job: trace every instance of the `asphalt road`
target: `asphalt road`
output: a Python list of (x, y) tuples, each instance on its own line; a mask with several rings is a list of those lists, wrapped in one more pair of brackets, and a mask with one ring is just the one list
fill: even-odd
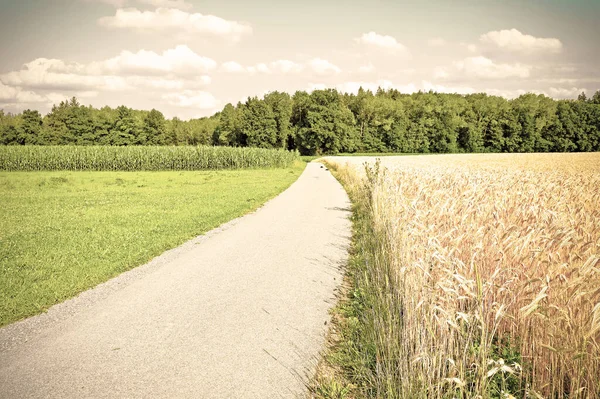
[(305, 381), (313, 371), (324, 343), (329, 310), (335, 302), (335, 291), (342, 279), (341, 267), (346, 259), (350, 234), (349, 201), (342, 187), (320, 164), (311, 163), (291, 187), (259, 210), (189, 243), (52, 309), (47, 313), (0, 329), (0, 398), (292, 398), (306, 394)]

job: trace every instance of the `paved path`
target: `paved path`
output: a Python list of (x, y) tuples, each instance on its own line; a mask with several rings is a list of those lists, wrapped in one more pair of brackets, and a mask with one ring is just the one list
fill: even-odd
[(103, 293), (101, 286), (68, 303), (56, 306), (46, 314), (0, 329), (0, 398), (158, 398), (293, 398), (305, 393), (304, 382), (315, 366), (324, 341), (328, 311), (334, 303), (334, 291), (341, 281), (340, 265), (345, 261), (350, 228), (347, 196), (335, 179), (320, 164), (310, 163), (297, 182), (258, 211), (239, 219), (225, 228), (168, 254), (164, 258), (110, 281)]

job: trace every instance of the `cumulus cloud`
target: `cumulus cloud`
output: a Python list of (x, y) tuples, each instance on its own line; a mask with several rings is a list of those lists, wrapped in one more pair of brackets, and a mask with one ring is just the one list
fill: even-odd
[(261, 63), (251, 66), (244, 66), (237, 62), (231, 61), (226, 62), (221, 65), (221, 70), (230, 73), (238, 73), (257, 74), (255, 73), (270, 74), (276, 73), (285, 74), (291, 74), (301, 72), (304, 68), (304, 66), (289, 60), (278, 60), (268, 63)]
[(194, 89), (198, 89), (206, 86), (211, 83), (212, 79), (208, 76), (203, 75), (192, 79), (171, 78), (155, 77), (150, 78), (139, 76), (131, 76), (126, 78), (125, 80), (129, 88), (145, 88), (163, 90), (173, 90)]
[(563, 46), (561, 41), (556, 38), (543, 38), (521, 33), (519, 30), (513, 28), (509, 30), (491, 31), (480, 36), (480, 41), (485, 44), (490, 44), (505, 50), (523, 52), (542, 52), (557, 53), (561, 52)]
[(91, 90), (99, 88), (110, 89), (119, 89), (124, 87), (125, 83), (122, 78), (114, 76), (106, 76), (86, 74), (86, 66), (78, 64), (68, 64), (61, 60), (40, 58), (25, 64), (21, 70), (15, 71), (0, 75), (0, 82), (10, 86), (36, 90), (38, 89), (49, 90), (62, 90), (66, 91)]
[(319, 58), (314, 58), (305, 63), (299, 63), (284, 59), (278, 60), (268, 63), (261, 63), (251, 66), (244, 66), (237, 62), (233, 61), (224, 62), (220, 69), (225, 72), (232, 73), (241, 73), (254, 74), (258, 73), (267, 74), (297, 74), (307, 70), (320, 75), (336, 74), (341, 72), (340, 68), (334, 64), (326, 60)]
[(42, 103), (46, 101), (46, 98), (35, 93), (30, 91), (25, 91), (18, 87), (14, 87), (6, 85), (0, 82), (0, 104), (11, 104), (34, 103)]
[(454, 63), (454, 67), (459, 71), (467, 75), (488, 79), (500, 79), (513, 77), (520, 78), (526, 78), (530, 76), (531, 66), (520, 64), (500, 64), (494, 63), (491, 59), (481, 56), (474, 57), (469, 57)]
[(355, 39), (356, 42), (363, 45), (388, 51), (394, 53), (407, 53), (408, 49), (402, 44), (397, 41), (394, 37), (387, 35), (382, 35), (372, 31), (371, 32), (365, 33), (360, 37)]
[(212, 15), (206, 15), (199, 13), (192, 13), (182, 10), (170, 8), (158, 8), (152, 11), (142, 11), (135, 8), (117, 9), (114, 16), (103, 17), (98, 20), (98, 25), (111, 29), (130, 29), (145, 32), (175, 32), (191, 36), (209, 36), (226, 38), (233, 41), (239, 41), (242, 37), (252, 33), (252, 28), (247, 24), (236, 21), (231, 21)]
[(314, 58), (308, 62), (308, 67), (313, 71), (318, 74), (324, 75), (327, 74), (336, 74), (341, 72), (341, 69), (337, 66), (326, 60), (319, 58)]
[(460, 46), (472, 53), (474, 53), (478, 52), (478, 48), (477, 45), (470, 43), (464, 42), (460, 42)]
[(182, 10), (189, 10), (194, 7), (191, 4), (184, 0), (137, 0), (138, 3), (150, 5), (157, 7), (181, 9)]
[(234, 61), (227, 61), (229, 62), (225, 62), (221, 65), (221, 69), (226, 72), (233, 73), (239, 73), (248, 72), (247, 68), (238, 63)]
[(438, 37), (427, 40), (428, 45), (432, 47), (441, 47), (446, 45), (446, 41), (442, 38)]
[(426, 81), (422, 81), (421, 87), (423, 91), (432, 91), (442, 93), (448, 93), (469, 94), (477, 92), (474, 88), (467, 86), (447, 86), (436, 84)]
[(254, 66), (248, 67), (248, 71), (253, 74), (258, 72), (262, 73), (267, 74), (271, 73), (271, 71), (267, 65), (268, 64), (262, 63), (260, 63)]
[(305, 68), (301, 65), (292, 61), (283, 59), (284, 60), (278, 60), (273, 62), (268, 65), (271, 70), (277, 71), (284, 74), (301, 72)]
[(117, 8), (125, 6), (127, 2), (127, 0), (82, 0), (85, 2), (90, 3), (94, 3), (94, 2), (98, 3), (102, 3), (111, 5)]
[(409, 94), (421, 91), (427, 91), (432, 90), (437, 92), (466, 94), (475, 92), (475, 89), (465, 86), (452, 87), (434, 84), (427, 81), (422, 81), (419, 83), (412, 83), (399, 84), (386, 79), (380, 79), (373, 81), (349, 81), (337, 84), (332, 86), (321, 83), (310, 83), (308, 89), (310, 91), (324, 89), (332, 87), (341, 92), (354, 94), (358, 93), (359, 89), (369, 90), (374, 93), (380, 88), (384, 90), (394, 89), (404, 93)]
[(172, 49), (169, 49), (160, 54), (151, 51), (141, 50), (136, 53), (128, 51), (122, 51), (120, 55), (97, 64), (95, 66), (115, 74), (139, 74), (147, 76), (168, 73), (173, 73), (181, 75), (193, 75), (199, 72), (207, 72), (216, 68), (217, 64), (213, 59), (201, 56), (192, 51), (187, 45), (179, 45)]
[(219, 106), (219, 102), (211, 93), (204, 91), (185, 90), (181, 92), (165, 94), (163, 98), (168, 104), (179, 107), (188, 108), (194, 108), (204, 110), (214, 110)]
[(549, 96), (554, 98), (561, 99), (572, 99), (576, 98), (580, 93), (588, 91), (584, 88), (571, 87), (569, 88), (563, 88), (549, 87)]
[(368, 63), (370, 64), (360, 66), (358, 70), (361, 73), (370, 73), (374, 71), (375, 69), (374, 65), (372, 63)]
[(193, 8), (193, 5), (189, 3), (185, 0), (123, 0), (83, 0), (84, 2), (91, 3), (95, 2), (98, 3), (102, 3), (111, 5), (116, 8), (123, 8), (129, 3), (137, 2), (137, 3), (156, 7), (171, 8), (186, 10)]
[(434, 78), (437, 79), (445, 79), (451, 76), (447, 68), (443, 67), (436, 67), (434, 70)]
[(216, 62), (211, 59), (198, 55), (186, 46), (178, 46), (160, 53), (143, 50), (136, 52), (124, 51), (112, 58), (87, 64), (71, 63), (56, 59), (39, 58), (23, 65), (21, 69), (0, 75), (0, 105), (18, 110), (29, 107), (43, 108), (73, 96), (84, 98), (96, 97), (102, 93), (129, 93), (138, 92), (141, 97), (154, 96), (163, 100), (165, 104), (193, 109), (210, 109), (202, 107), (216, 102), (212, 94), (208, 95), (203, 89), (211, 83), (211, 76), (201, 74), (216, 68)]
[(509, 99), (513, 99), (525, 94), (531, 93), (534, 94), (541, 94), (548, 95), (544, 92), (539, 90), (526, 90), (522, 89), (510, 90), (503, 89), (487, 88), (489, 89), (481, 90), (490, 95), (498, 96), (503, 97)]
[(418, 91), (415, 85), (411, 83), (406, 85), (397, 85), (389, 80), (384, 79), (380, 79), (375, 81), (351, 81), (345, 82), (335, 85), (335, 88), (340, 92), (356, 94), (361, 87), (365, 90), (369, 90), (375, 93), (379, 87), (385, 90), (394, 89), (398, 90), (405, 93), (412, 93)]
[(22, 69), (0, 75), (0, 82), (15, 87), (20, 87), (35, 90), (53, 90), (74, 91), (107, 90), (113, 91), (133, 89), (140, 86), (162, 88), (183, 86), (185, 82), (195, 87), (209, 84), (212, 80), (207, 76), (198, 73), (214, 70), (217, 64), (214, 60), (198, 55), (186, 46), (178, 46), (159, 54), (151, 51), (141, 50), (135, 53), (128, 51), (123, 51), (118, 56), (105, 60), (88, 64), (70, 63), (56, 59), (39, 58), (23, 65)]

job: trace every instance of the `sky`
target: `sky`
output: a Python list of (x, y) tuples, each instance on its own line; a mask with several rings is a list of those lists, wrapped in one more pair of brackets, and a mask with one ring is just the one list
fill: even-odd
[(124, 105), (137, 109), (158, 109), (168, 117), (187, 119), (212, 115), (226, 105), (271, 92), (335, 88), (344, 92), (356, 92), (361, 85), (364, 89), (394, 88), (407, 93), (423, 90), (466, 94), (480, 92), (512, 98), (528, 92), (539, 93), (555, 98), (576, 98), (582, 91), (590, 95), (600, 88), (600, 0), (445, 0), (421, 1), (385, 0), (358, 1), (308, 0), (299, 1), (277, 0), (0, 0), (0, 108), (10, 113), (34, 108), (45, 114), (60, 101), (76, 96), (82, 104), (98, 107)]

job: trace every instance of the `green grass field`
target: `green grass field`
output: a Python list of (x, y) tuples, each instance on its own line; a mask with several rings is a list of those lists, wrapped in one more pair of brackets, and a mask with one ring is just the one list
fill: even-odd
[(298, 161), (290, 168), (223, 171), (117, 172), (0, 172), (0, 326), (39, 313), (56, 304), (127, 270), (144, 263), (168, 249), (172, 248), (227, 221), (253, 210), (288, 187), (302, 173), (305, 163)]

